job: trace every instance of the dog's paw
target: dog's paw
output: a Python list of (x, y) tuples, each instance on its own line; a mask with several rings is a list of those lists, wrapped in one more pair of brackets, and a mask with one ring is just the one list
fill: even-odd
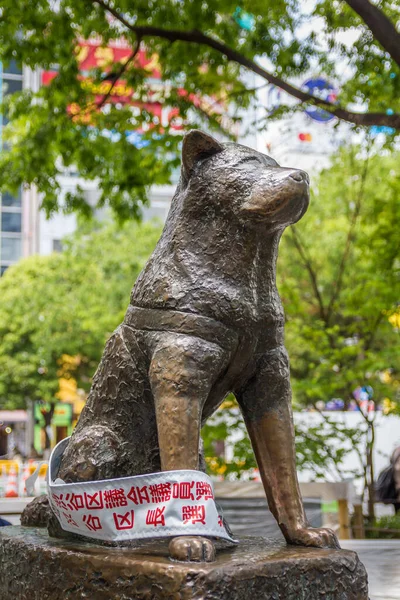
[(169, 544), (169, 551), (171, 558), (179, 561), (192, 562), (213, 562), (215, 559), (215, 548), (213, 542), (206, 538), (198, 537), (181, 536), (172, 539)]
[(21, 526), (40, 527), (46, 527), (49, 519), (53, 514), (50, 508), (47, 494), (35, 497), (29, 504), (27, 504), (21, 515)]
[(323, 528), (313, 528), (302, 528), (295, 531), (288, 539), (288, 543), (291, 544), (309, 547), (340, 549), (339, 542), (335, 534), (331, 529)]

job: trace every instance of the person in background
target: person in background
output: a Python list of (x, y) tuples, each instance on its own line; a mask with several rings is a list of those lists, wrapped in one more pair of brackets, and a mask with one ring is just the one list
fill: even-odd
[(396, 494), (396, 500), (393, 504), (396, 514), (400, 512), (400, 445), (394, 451), (391, 457), (391, 464), (393, 468), (393, 475), (394, 483)]

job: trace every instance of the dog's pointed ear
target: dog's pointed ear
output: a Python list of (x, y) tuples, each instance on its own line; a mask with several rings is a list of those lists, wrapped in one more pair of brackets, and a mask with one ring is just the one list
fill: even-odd
[(200, 130), (191, 130), (184, 137), (182, 149), (182, 172), (186, 180), (188, 180), (197, 161), (201, 159), (212, 155), (222, 151), (223, 147), (216, 139)]

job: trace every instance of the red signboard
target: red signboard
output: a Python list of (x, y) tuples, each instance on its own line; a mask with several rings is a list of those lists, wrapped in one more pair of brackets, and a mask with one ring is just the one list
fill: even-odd
[[(108, 72), (117, 62), (122, 64), (128, 60), (133, 50), (125, 43), (119, 41), (115, 42), (111, 42), (106, 46), (102, 45), (100, 40), (87, 41), (79, 42), (76, 48), (77, 57), (82, 75), (87, 77), (89, 69), (101, 68)], [(157, 55), (155, 54), (149, 57), (143, 49), (140, 49), (135, 58), (134, 64), (138, 67), (144, 69), (152, 79), (161, 79), (161, 71)], [(42, 84), (47, 85), (57, 74), (56, 70), (42, 72)]]
[[(143, 69), (148, 75), (148, 83), (147, 102), (135, 97), (134, 89), (122, 78), (115, 82), (107, 79), (95, 82), (90, 76), (90, 69), (101, 68), (105, 73), (118, 70), (118, 64), (122, 65), (132, 56), (132, 49), (122, 37), (104, 46), (101, 39), (93, 39), (79, 42), (76, 49), (81, 75), (81, 84), (95, 95), (95, 103), (100, 104), (104, 97), (108, 95), (107, 102), (114, 104), (128, 104), (139, 109), (144, 109), (154, 117), (162, 127), (175, 131), (183, 130), (183, 121), (179, 114), (179, 109), (166, 106), (158, 100), (160, 87), (164, 84), (161, 79), (161, 69), (157, 54), (149, 56), (144, 49), (140, 49), (132, 63), (132, 67)], [(186, 97), (194, 107), (199, 107), (204, 113), (219, 114), (224, 122), (223, 126), (234, 131), (234, 127), (229, 123), (224, 104), (206, 97), (199, 97), (181, 88), (175, 91), (182, 97)], [(91, 111), (83, 111), (79, 105), (71, 105), (68, 112), (72, 115), (77, 115), (80, 121), (90, 125), (91, 119)], [(42, 85), (48, 85), (57, 75), (56, 69), (42, 72)], [(142, 127), (135, 130), (139, 135), (155, 126), (150, 123), (144, 123)]]
[[(101, 68), (106, 73), (111, 70), (115, 71), (116, 63), (124, 64), (132, 54), (132, 48), (122, 39), (103, 46), (101, 40), (81, 41), (76, 48), (81, 74), (82, 85), (95, 95), (95, 102), (100, 103), (104, 96), (111, 94), (106, 100), (111, 103), (129, 104), (146, 110), (154, 116), (162, 126), (177, 130), (183, 129), (183, 125), (177, 108), (166, 107), (156, 100), (157, 90), (162, 83), (161, 78), (161, 71), (157, 55), (148, 56), (144, 50), (140, 48), (132, 65), (147, 71), (149, 80), (148, 97), (149, 101), (145, 103), (135, 100), (134, 90), (123, 78), (115, 82), (106, 79), (100, 82), (94, 82), (90, 77), (90, 69)], [(57, 75), (57, 70), (42, 71), (42, 85), (48, 85)], [(72, 104), (68, 109), (72, 115), (81, 113), (81, 108)], [(85, 122), (90, 123), (90, 114), (80, 115), (80, 119)], [(179, 94), (186, 94), (185, 90), (178, 90)], [(142, 133), (145, 129), (138, 129), (137, 133)]]

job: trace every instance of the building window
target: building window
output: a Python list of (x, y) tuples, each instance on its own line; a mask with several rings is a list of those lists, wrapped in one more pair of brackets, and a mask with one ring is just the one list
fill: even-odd
[(62, 241), (59, 239), (53, 239), (53, 251), (56, 252), (61, 252), (62, 250)]
[(20, 207), (21, 205), (21, 191), (20, 189), (17, 195), (15, 195), (15, 196), (7, 192), (3, 192), (2, 195), (2, 206), (9, 207)]
[(22, 253), (22, 241), (20, 237), (9, 237), (1, 236), (1, 260), (5, 262), (15, 262), (21, 257)]
[(17, 64), (15, 60), (10, 60), (8, 64), (3, 63), (3, 72), (6, 76), (6, 74), (18, 75), (22, 75), (22, 70)]
[(3, 77), (3, 95), (13, 94), (14, 93), (22, 90), (22, 81), (18, 79), (7, 79)]
[[(21, 189), (15, 194), (7, 192), (0, 194), (0, 236), (0, 276), (2, 276), (9, 266), (19, 260), (22, 255), (22, 194)], [(0, 96), (5, 96), (22, 90), (23, 86), (22, 68), (18, 66), (15, 60), (11, 60), (8, 64), (0, 64)], [(1, 135), (1, 127), (8, 123), (7, 114), (3, 114), (0, 118), (0, 137)], [(3, 143), (3, 150), (6, 149), (5, 143)]]
[(21, 232), (22, 222), (22, 214), (19, 212), (7, 212), (3, 211), (1, 215), (1, 231), (4, 232), (17, 233)]
[[(2, 88), (2, 92), (3, 96), (17, 92), (22, 90), (22, 80), (18, 79), (6, 79), (3, 75)], [(2, 121), (3, 126), (7, 125), (9, 121), (7, 114), (7, 110), (3, 110)]]

